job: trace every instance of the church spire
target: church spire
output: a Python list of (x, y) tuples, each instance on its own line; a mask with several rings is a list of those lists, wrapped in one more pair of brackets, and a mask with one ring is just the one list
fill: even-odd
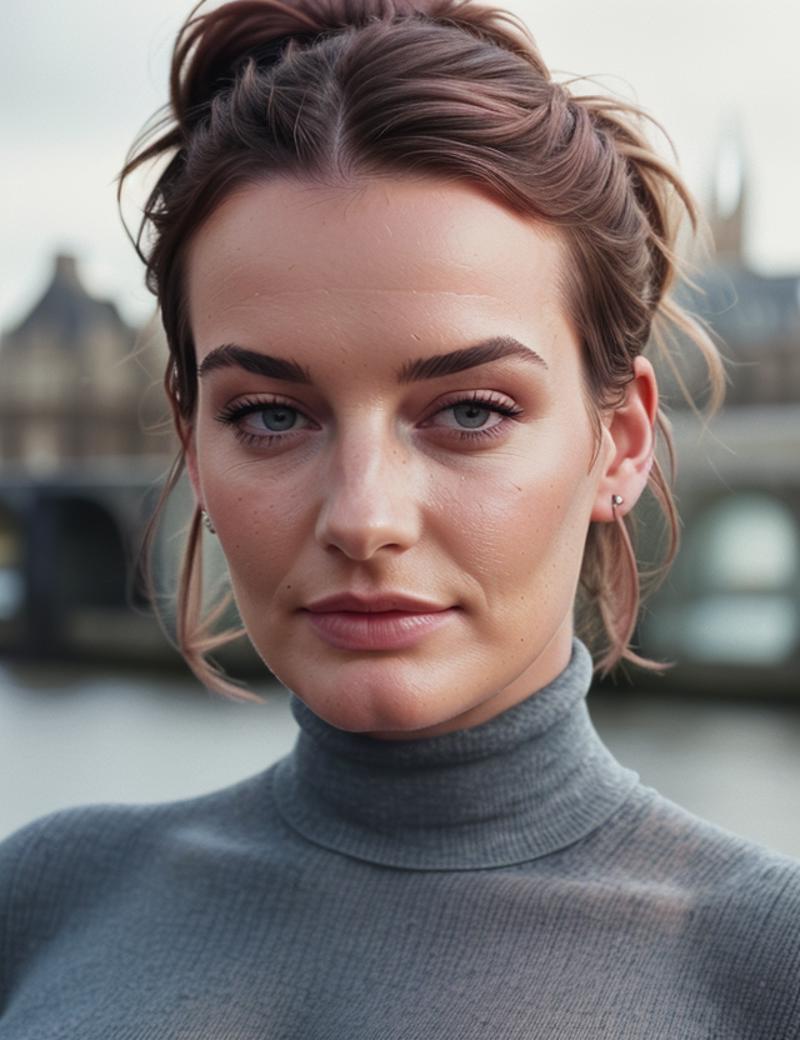
[(748, 174), (742, 130), (739, 118), (732, 114), (725, 122), (718, 142), (713, 173), (709, 219), (714, 238), (717, 262), (744, 266), (744, 235), (748, 204)]

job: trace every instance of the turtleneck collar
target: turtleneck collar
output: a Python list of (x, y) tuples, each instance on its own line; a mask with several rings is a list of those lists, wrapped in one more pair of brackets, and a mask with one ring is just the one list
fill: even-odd
[(512, 707), (476, 727), (431, 737), (401, 741), (387, 741), (338, 729), (316, 715), (293, 693), (290, 708), (300, 728), (294, 748), (275, 768), (275, 789), (278, 808), (284, 820), (310, 842), (368, 862), (409, 869), (451, 870), (499, 867), (538, 858), (571, 844), (595, 829), (620, 806), (640, 777), (619, 764), (599, 738), (589, 715), (586, 699), (592, 679), (592, 659), (585, 645), (575, 638), (569, 664), (553, 681)]

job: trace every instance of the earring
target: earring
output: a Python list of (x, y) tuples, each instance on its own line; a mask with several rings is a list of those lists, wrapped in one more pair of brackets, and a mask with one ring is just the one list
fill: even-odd
[(203, 508), (201, 511), (201, 518), (204, 525), (210, 533), (214, 534), (216, 533), (216, 529), (213, 524), (209, 515)]
[(637, 567), (636, 558), (624, 518), (621, 514), (617, 512), (617, 507), (625, 501), (622, 496), (616, 493), (611, 496), (612, 513), (613, 518), (623, 543), (623, 549), (628, 559), (630, 567), (635, 574)]

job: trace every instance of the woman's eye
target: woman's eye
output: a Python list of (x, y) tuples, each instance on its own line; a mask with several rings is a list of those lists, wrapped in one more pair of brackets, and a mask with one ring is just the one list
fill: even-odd
[(286, 403), (276, 402), (250, 401), (244, 400), (225, 407), (215, 418), (222, 424), (233, 427), (236, 437), (242, 442), (252, 445), (262, 445), (286, 439), (308, 425), (308, 421), (300, 410)]
[(299, 414), (296, 409), (281, 405), (269, 405), (260, 408), (250, 414), (250, 421), (256, 427), (271, 432), (283, 432), (295, 426)]
[[(505, 429), (508, 423), (521, 413), (521, 409), (505, 401), (477, 396), (453, 401), (443, 407), (425, 424), (454, 433), (462, 439), (498, 435)], [(441, 421), (447, 419), (453, 421)]]
[(451, 411), (458, 425), (471, 429), (482, 427), (493, 414), (498, 414), (493, 408), (474, 402), (462, 402), (448, 407), (445, 411)]

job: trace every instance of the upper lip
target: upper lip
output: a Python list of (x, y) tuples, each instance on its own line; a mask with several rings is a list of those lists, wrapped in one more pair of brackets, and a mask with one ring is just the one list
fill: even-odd
[(351, 593), (337, 594), (322, 598), (309, 604), (306, 609), (317, 612), (354, 611), (367, 613), (394, 610), (421, 613), (439, 612), (449, 608), (440, 604), (399, 593), (387, 593), (372, 595), (362, 595)]

